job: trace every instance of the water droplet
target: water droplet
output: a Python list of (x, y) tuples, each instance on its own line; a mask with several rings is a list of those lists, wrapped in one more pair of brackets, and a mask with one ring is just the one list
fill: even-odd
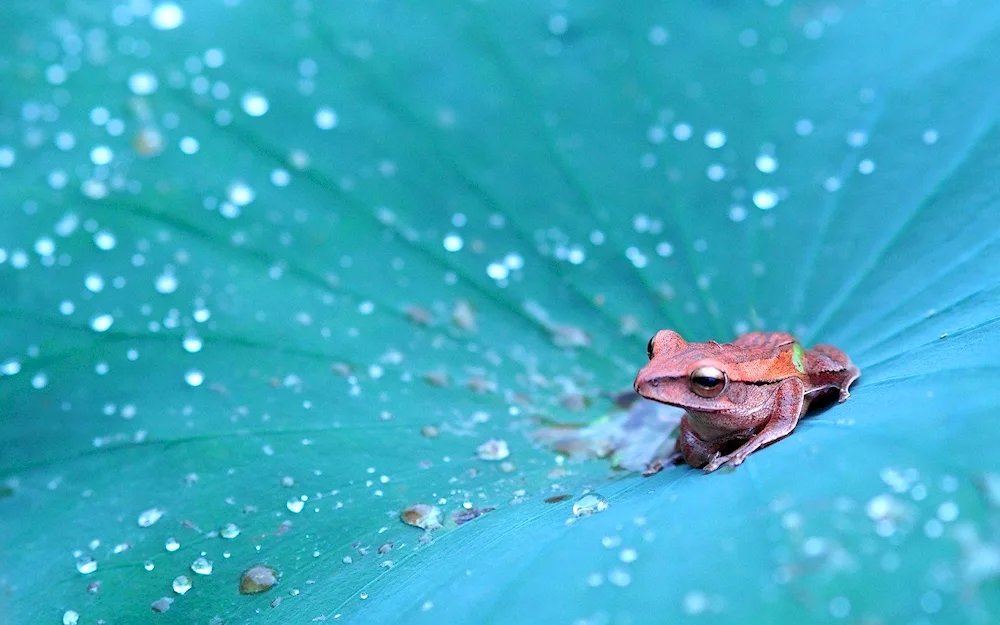
[(693, 131), (692, 127), (686, 123), (679, 123), (674, 126), (672, 133), (675, 139), (679, 141), (686, 141), (691, 138)]
[(15, 151), (8, 146), (0, 146), (0, 168), (9, 168), (14, 164), (16, 156)]
[(839, 596), (832, 599), (829, 603), (829, 610), (831, 615), (835, 618), (845, 618), (850, 614), (851, 606), (850, 601), (845, 597)]
[(778, 167), (778, 162), (772, 155), (766, 154), (761, 154), (756, 159), (755, 164), (758, 170), (764, 173), (773, 173)]
[(317, 110), (314, 117), (314, 121), (317, 127), (323, 130), (329, 130), (335, 128), (338, 123), (338, 115), (332, 108), (324, 107)]
[(156, 291), (162, 294), (169, 294), (175, 292), (178, 286), (178, 281), (171, 271), (165, 271), (156, 278), (154, 285)]
[(143, 563), (143, 566), (144, 570), (149, 571), (153, 571), (155, 567), (155, 563), (151, 560), (148, 560)]
[(197, 574), (202, 575), (210, 575), (213, 570), (213, 563), (204, 557), (198, 557), (190, 565), (191, 570)]
[(922, 138), (923, 142), (928, 145), (932, 145), (938, 141), (939, 135), (938, 131), (932, 129), (928, 129), (923, 133)]
[(197, 387), (203, 384), (205, 377), (203, 372), (197, 369), (190, 369), (184, 373), (184, 379), (187, 384), (193, 387)]
[(626, 570), (618, 568), (610, 570), (607, 576), (608, 581), (612, 584), (619, 587), (626, 587), (631, 583), (632, 579), (631, 574)]
[(290, 499), (286, 502), (286, 506), (288, 510), (294, 513), (299, 513), (303, 510), (304, 506), (304, 502), (300, 497), (295, 497)]
[(703, 613), (708, 607), (709, 602), (707, 597), (703, 592), (697, 591), (691, 591), (686, 593), (683, 599), (683, 611), (687, 614), (694, 615)]
[(90, 574), (96, 571), (98, 566), (98, 562), (90, 556), (86, 555), (82, 555), (76, 559), (76, 568), (80, 573), (85, 575)]
[(715, 182), (721, 181), (725, 176), (726, 172), (725, 167), (720, 164), (710, 164), (706, 170), (706, 176), (711, 180)]
[(405, 523), (422, 529), (431, 530), (441, 528), (441, 511), (435, 506), (428, 504), (418, 503), (410, 506), (404, 509), (401, 514), (401, 520)]
[(39, 390), (43, 389), (48, 383), (48, 378), (46, 373), (42, 372), (38, 372), (32, 377), (31, 381), (31, 385), (34, 389)]
[(182, 345), (184, 350), (189, 353), (196, 353), (202, 350), (203, 344), (202, 338), (193, 333), (189, 333), (183, 338)]
[(93, 239), (95, 245), (102, 251), (111, 251), (116, 245), (116, 237), (111, 233), (105, 230), (101, 230), (94, 234)]
[(875, 163), (870, 159), (865, 159), (860, 161), (858, 165), (858, 170), (860, 173), (865, 175), (870, 174), (874, 171), (875, 167)]
[(0, 364), (0, 374), (11, 376), (18, 374), (21, 370), (21, 364), (19, 360), (15, 359), (9, 359)]
[(638, 557), (637, 551), (633, 548), (623, 548), (619, 554), (619, 558), (621, 562), (628, 564), (634, 562)]
[(724, 132), (720, 130), (714, 129), (709, 131), (705, 134), (704, 141), (706, 146), (712, 149), (717, 149), (722, 147), (726, 144), (727, 138)]
[(477, 447), (477, 454), (479, 458), (492, 461), (503, 460), (510, 456), (510, 451), (507, 442), (501, 439), (491, 439)]
[(250, 204), (255, 198), (255, 191), (243, 181), (236, 181), (227, 186), (227, 198), (234, 206), (242, 207)]
[(92, 318), (90, 324), (92, 329), (97, 332), (106, 332), (112, 325), (115, 319), (109, 314), (103, 314)]
[(241, 533), (241, 529), (237, 525), (233, 523), (228, 523), (221, 528), (220, 533), (221, 537), (227, 539), (231, 539), (237, 537)]
[(78, 625), (79, 619), (79, 615), (76, 611), (72, 610), (66, 610), (63, 615), (62, 620), (63, 625)]
[(446, 251), (455, 252), (462, 249), (464, 243), (462, 238), (456, 234), (448, 234), (443, 241), (443, 245)]
[(37, 239), (34, 245), (34, 249), (37, 254), (41, 256), (50, 256), (54, 254), (55, 250), (55, 245), (53, 239), (46, 237), (42, 237)]
[(563, 14), (556, 13), (550, 16), (548, 22), (548, 28), (550, 33), (556, 36), (564, 35), (568, 29), (568, 18)]
[(87, 290), (93, 293), (97, 293), (102, 291), (104, 287), (104, 279), (98, 274), (92, 273), (85, 276), (84, 285)]
[(937, 515), (940, 520), (944, 522), (951, 522), (956, 520), (959, 515), (959, 507), (954, 501), (945, 501), (938, 508)]
[(133, 73), (129, 78), (128, 83), (129, 88), (135, 95), (146, 96), (155, 93), (158, 88), (158, 78), (153, 74), (146, 71)]
[(180, 548), (180, 544), (175, 538), (171, 537), (166, 540), (165, 544), (165, 548), (168, 552), (172, 552), (176, 551)]
[(269, 100), (259, 92), (252, 91), (245, 93), (241, 100), (241, 106), (246, 113), (253, 117), (259, 117), (267, 113), (269, 109)]
[(180, 140), (178, 145), (180, 149), (184, 154), (191, 155), (197, 153), (200, 147), (198, 140), (190, 136), (184, 137)]
[(574, 503), (572, 511), (575, 517), (580, 517), (588, 516), (606, 510), (610, 505), (607, 499), (598, 493), (592, 493), (582, 496), (578, 501)]
[(509, 275), (509, 269), (501, 263), (494, 262), (488, 265), (486, 271), (487, 275), (491, 278), (498, 281), (506, 279)]
[(273, 568), (263, 565), (255, 565), (245, 570), (241, 575), (239, 587), (240, 594), (248, 595), (261, 593), (270, 589), (278, 582), (279, 573)]
[(165, 512), (165, 509), (158, 507), (154, 507), (144, 511), (137, 517), (137, 522), (140, 527), (149, 527), (156, 523), (161, 519)]
[(846, 139), (848, 144), (853, 147), (862, 147), (868, 143), (868, 135), (864, 131), (856, 130), (848, 133)]
[(185, 575), (179, 575), (172, 581), (172, 589), (178, 594), (182, 595), (192, 588), (193, 584), (191, 578)]
[(171, 2), (166, 2), (160, 4), (153, 8), (149, 19), (152, 26), (158, 30), (171, 30), (180, 26), (184, 20), (184, 13), (180, 6)]
[(762, 210), (768, 210), (774, 208), (777, 204), (779, 199), (777, 193), (770, 189), (761, 189), (754, 192), (752, 199), (755, 206)]
[(169, 597), (161, 597), (161, 598), (151, 603), (151, 608), (154, 612), (161, 613), (165, 612), (169, 610), (172, 603), (173, 603), (173, 599)]
[(655, 46), (663, 46), (669, 41), (669, 33), (667, 29), (660, 25), (654, 25), (650, 30), (647, 37), (649, 43)]

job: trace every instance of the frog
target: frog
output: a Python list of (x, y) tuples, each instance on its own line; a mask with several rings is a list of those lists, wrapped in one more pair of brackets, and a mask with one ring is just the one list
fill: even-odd
[(657, 332), (647, 343), (648, 363), (639, 370), (634, 382), (634, 390), (644, 398), (684, 409), (677, 438), (671, 452), (650, 462), (644, 474), (653, 475), (669, 464), (684, 463), (711, 473), (723, 466), (738, 467), (753, 453), (790, 435), (816, 397), (836, 391), (839, 404), (850, 398), (849, 388), (860, 375), (860, 370), (843, 351), (833, 345), (821, 344), (806, 350), (793, 335), (782, 332), (750, 332), (742, 334), (731, 343), (705, 342), (688, 342), (677, 332), (668, 329)]

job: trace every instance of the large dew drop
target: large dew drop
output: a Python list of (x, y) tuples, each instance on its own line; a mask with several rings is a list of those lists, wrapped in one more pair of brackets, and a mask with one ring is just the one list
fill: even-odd
[(261, 593), (266, 591), (273, 587), (278, 581), (279, 573), (273, 568), (263, 565), (255, 565), (245, 570), (241, 575), (239, 587), (240, 594), (248, 595)]
[(418, 503), (410, 506), (404, 509), (401, 514), (401, 520), (405, 523), (422, 529), (431, 530), (442, 528), (441, 519), (441, 511), (435, 506), (428, 504)]
[(172, 589), (178, 594), (182, 595), (192, 588), (193, 585), (190, 577), (183, 575), (179, 575), (172, 581)]
[(213, 563), (204, 557), (197, 557), (192, 563), (190, 567), (192, 571), (200, 575), (210, 575), (213, 570)]
[(596, 493), (590, 493), (580, 498), (573, 506), (573, 512), (574, 516), (579, 517), (589, 516), (596, 513), (606, 510), (610, 505), (607, 499), (601, 495)]

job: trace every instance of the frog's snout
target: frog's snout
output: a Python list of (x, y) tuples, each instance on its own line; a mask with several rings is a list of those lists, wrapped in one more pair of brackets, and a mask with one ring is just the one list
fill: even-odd
[(634, 389), (639, 395), (646, 396), (649, 394), (650, 390), (655, 388), (659, 385), (660, 377), (648, 377), (643, 375), (641, 370), (634, 382)]

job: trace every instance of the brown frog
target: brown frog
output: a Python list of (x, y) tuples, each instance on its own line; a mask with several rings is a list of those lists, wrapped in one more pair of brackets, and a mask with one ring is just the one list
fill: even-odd
[(682, 461), (710, 473), (723, 465), (738, 466), (753, 452), (790, 434), (815, 397), (834, 388), (839, 392), (839, 403), (848, 400), (850, 385), (860, 376), (860, 371), (842, 351), (830, 345), (818, 345), (806, 351), (790, 334), (775, 332), (755, 332), (744, 334), (731, 343), (687, 343), (677, 332), (662, 330), (650, 339), (647, 349), (650, 362), (638, 372), (634, 385), (636, 392), (645, 398), (682, 408), (686, 411), (680, 425), (680, 431), (672, 455), (652, 461), (645, 475), (657, 473), (667, 463)]

